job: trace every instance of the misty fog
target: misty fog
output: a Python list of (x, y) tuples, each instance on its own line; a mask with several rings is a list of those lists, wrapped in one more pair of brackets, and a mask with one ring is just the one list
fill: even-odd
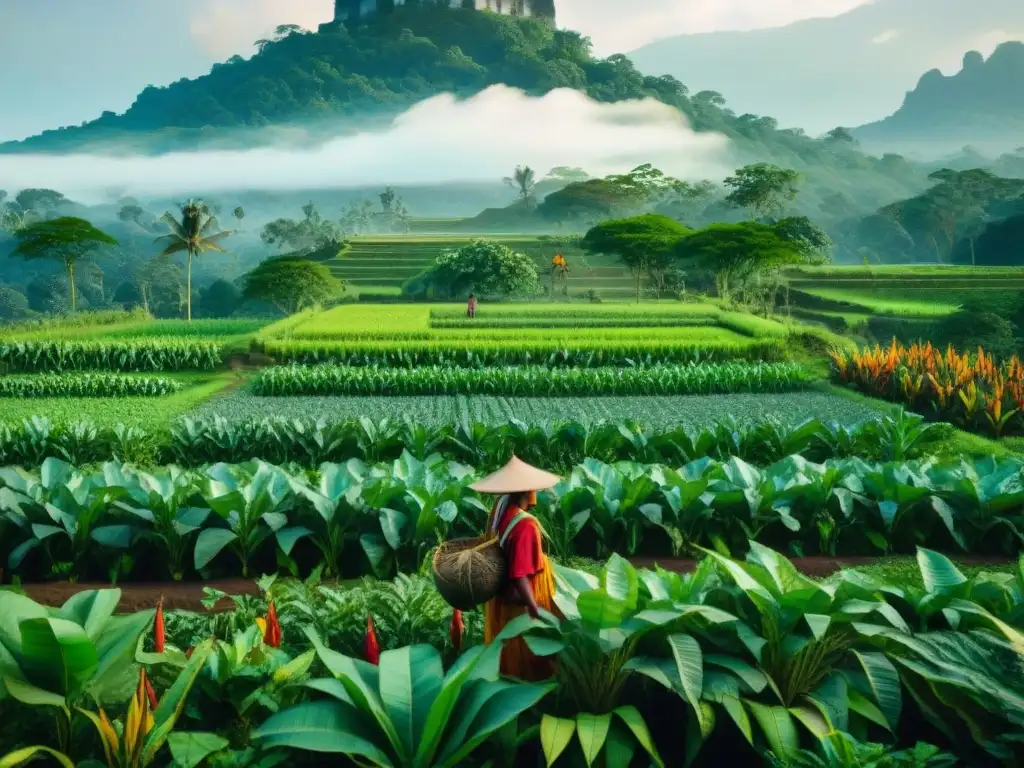
[(556, 166), (582, 167), (594, 176), (625, 171), (649, 161), (676, 178), (721, 178), (729, 171), (728, 140), (722, 135), (693, 132), (681, 112), (652, 99), (603, 105), (574, 90), (555, 90), (538, 99), (506, 86), (494, 86), (462, 102), (446, 94), (419, 103), (395, 119), (387, 129), (336, 138), (309, 149), (263, 147), (255, 149), (184, 152), (159, 156), (111, 157), (99, 155), (0, 155), (0, 177), (9, 191), (27, 187), (53, 188), (84, 203), (106, 202), (116, 192), (147, 196), (185, 195), (237, 190), (288, 190), (341, 189), (383, 184), (422, 185), (450, 182), (491, 182), (508, 175), (516, 165), (527, 164), (542, 172)]

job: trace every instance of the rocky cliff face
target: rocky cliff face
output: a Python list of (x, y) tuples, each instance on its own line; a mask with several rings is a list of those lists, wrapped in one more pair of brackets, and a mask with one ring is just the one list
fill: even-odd
[(1011, 42), (1000, 45), (987, 60), (977, 51), (966, 53), (960, 72), (948, 77), (936, 69), (925, 73), (914, 90), (908, 93), (901, 108), (889, 118), (858, 128), (853, 134), (869, 148), (901, 151), (924, 150), (952, 151), (968, 145), (993, 151), (1006, 151), (1024, 144), (1024, 42)]

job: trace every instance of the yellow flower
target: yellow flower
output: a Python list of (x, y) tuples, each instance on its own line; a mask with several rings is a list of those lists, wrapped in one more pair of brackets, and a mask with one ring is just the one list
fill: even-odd
[(130, 702), (124, 724), (120, 735), (102, 707), (97, 715), (86, 710), (80, 710), (90, 719), (100, 735), (107, 764), (111, 768), (140, 768), (146, 738), (155, 725), (146, 690), (146, 675), (144, 669), (140, 669), (140, 677), (138, 687)]

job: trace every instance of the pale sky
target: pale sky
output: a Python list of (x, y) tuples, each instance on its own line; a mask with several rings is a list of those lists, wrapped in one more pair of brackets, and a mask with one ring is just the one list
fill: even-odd
[[(803, 18), (836, 16), (871, 0), (555, 0), (560, 26), (580, 31), (592, 38), (597, 53), (602, 55), (633, 50), (658, 38), (676, 34), (751, 29), (785, 25)], [(222, 56), (238, 52), (267, 30), (281, 23), (296, 23), (309, 29), (333, 17), (334, 0), (207, 0), (201, 0), (191, 13), (190, 25), (193, 36), (211, 53)]]
[[(333, 0), (49, 0), (0, 0), (0, 140), (18, 139), (48, 129), (96, 118), (104, 109), (122, 113), (146, 84), (165, 85), (180, 78), (201, 76), (214, 63), (236, 53), (250, 55), (252, 42), (282, 23), (296, 23), (310, 29), (333, 16)], [(805, 17), (836, 15), (871, 0), (556, 0), (560, 24), (592, 37), (598, 55), (627, 52), (657, 38), (677, 34), (783, 25)]]

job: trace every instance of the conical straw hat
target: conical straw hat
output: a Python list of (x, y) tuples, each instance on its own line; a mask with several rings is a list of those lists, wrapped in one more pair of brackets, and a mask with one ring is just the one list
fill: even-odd
[(503, 494), (545, 490), (551, 488), (562, 479), (555, 475), (539, 469), (525, 463), (513, 455), (508, 464), (504, 467), (474, 484), (470, 488), (481, 493), (492, 494)]

